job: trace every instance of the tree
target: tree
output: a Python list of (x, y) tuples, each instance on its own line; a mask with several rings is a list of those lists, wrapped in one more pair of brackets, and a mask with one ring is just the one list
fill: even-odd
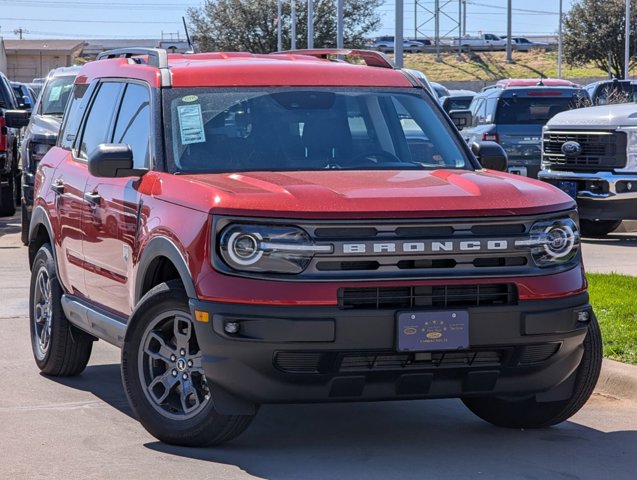
[[(573, 5), (569, 13), (565, 15), (563, 24), (564, 32), (564, 51), (565, 59), (569, 64), (578, 65), (593, 62), (596, 67), (609, 72), (617, 78), (624, 78), (625, 20), (625, 0), (581, 0)], [(631, 38), (635, 38), (636, 32), (637, 13), (635, 9), (637, 2), (633, 1), (631, 8)], [(630, 67), (634, 66), (635, 62), (631, 60)]]
[[(201, 51), (249, 51), (255, 53), (269, 53), (277, 50), (277, 0), (206, 0), (201, 8), (188, 8), (189, 26), (192, 30), (193, 37)], [(384, 0), (344, 0), (344, 42), (347, 47), (359, 48), (364, 46), (366, 36), (380, 27), (381, 19), (376, 10)], [(336, 0), (314, 0), (314, 47), (336, 47)], [(297, 48), (307, 48), (307, 1), (297, 0)], [(283, 0), (282, 20), (283, 49), (289, 49), (291, 44), (291, 0)]]

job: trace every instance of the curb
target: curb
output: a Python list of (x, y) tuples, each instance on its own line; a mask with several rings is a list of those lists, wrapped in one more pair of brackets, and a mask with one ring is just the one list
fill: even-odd
[(637, 366), (623, 363), (616, 361), (604, 358), (602, 363), (602, 367), (599, 379), (595, 388), (595, 392), (632, 401), (637, 401)]

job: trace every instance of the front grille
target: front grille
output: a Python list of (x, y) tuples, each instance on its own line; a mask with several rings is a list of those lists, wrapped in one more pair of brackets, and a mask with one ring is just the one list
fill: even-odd
[[(516, 277), (547, 274), (548, 269), (538, 267), (532, 257), (531, 248), (524, 244), (534, 223), (539, 220), (547, 220), (554, 216), (564, 217), (564, 212), (554, 214), (523, 216), (458, 218), (351, 220), (267, 220), (271, 224), (297, 227), (307, 233), (310, 243), (319, 250), (309, 255), (303, 271), (295, 275), (266, 272), (241, 272), (231, 269), (216, 254), (213, 260), (216, 268), (229, 275), (287, 281), (326, 281), (413, 280), (434, 279), (442, 283), (451, 283), (449, 279)], [(218, 233), (236, 220), (230, 217), (216, 217), (214, 230)], [(551, 274), (570, 268), (577, 262), (576, 257), (572, 262), (551, 268)], [(256, 218), (254, 223), (265, 223)]]
[(400, 287), (341, 288), (338, 292), (338, 308), (343, 309), (394, 309), (418, 307), (446, 308), (509, 305), (517, 304), (517, 290), (514, 284), (473, 284), (471, 285), (451, 285)]
[[(624, 168), (626, 164), (626, 149), (627, 141), (625, 132), (609, 131), (605, 132), (545, 132), (543, 139), (543, 161), (549, 164), (552, 170), (581, 170), (608, 171), (618, 168)], [(577, 142), (581, 147), (581, 153), (576, 156), (567, 156), (562, 151), (562, 145), (569, 141)]]

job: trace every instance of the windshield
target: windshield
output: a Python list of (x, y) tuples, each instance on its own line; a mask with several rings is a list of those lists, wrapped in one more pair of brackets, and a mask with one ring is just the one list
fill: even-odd
[(509, 97), (501, 97), (498, 102), (495, 124), (538, 124), (543, 125), (552, 117), (561, 112), (582, 106), (586, 106), (586, 98), (567, 95), (562, 96), (536, 97), (523, 97), (519, 96)]
[(61, 76), (52, 78), (46, 84), (42, 96), (41, 115), (47, 115), (62, 116), (64, 112), (68, 98), (76, 76)]
[(177, 89), (165, 92), (166, 137), (171, 143), (169, 162), (174, 170), (181, 172), (293, 171), (298, 170), (346, 169), (362, 170), (388, 169), (472, 168), (452, 128), (440, 113), (415, 90), (340, 89), (281, 88), (266, 89)]

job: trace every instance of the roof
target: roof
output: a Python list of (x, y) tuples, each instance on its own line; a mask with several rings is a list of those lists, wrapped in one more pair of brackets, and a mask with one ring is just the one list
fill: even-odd
[(6, 54), (38, 54), (41, 52), (46, 52), (52, 54), (70, 54), (82, 49), (84, 45), (83, 40), (4, 40)]
[[(273, 86), (366, 86), (412, 87), (411, 83), (400, 71), (390, 68), (371, 67), (329, 60), (301, 54), (282, 54), (268, 55), (244, 53), (205, 53), (185, 55), (177, 54), (168, 55), (168, 63), (173, 87), (221, 86), (254, 86), (258, 87)], [(89, 83), (93, 78), (110, 77), (135, 78), (147, 81), (153, 86), (160, 86), (160, 73), (158, 68), (142, 63), (136, 63), (133, 59), (114, 58), (86, 63), (78, 76), (77, 83)]]

